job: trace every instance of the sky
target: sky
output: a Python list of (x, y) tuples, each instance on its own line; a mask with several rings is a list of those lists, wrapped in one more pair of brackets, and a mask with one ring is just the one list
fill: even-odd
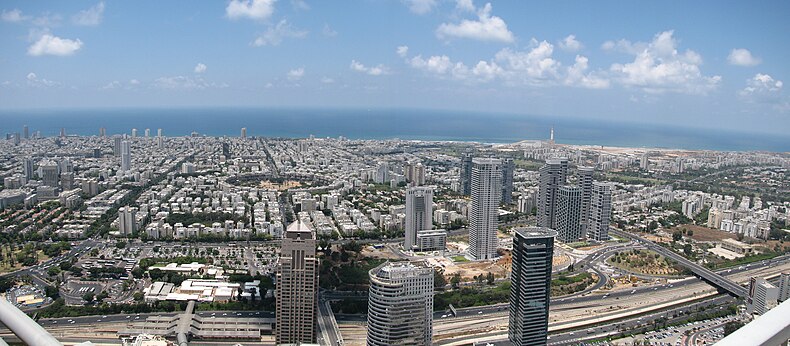
[(593, 1), (365, 0), (353, 1), (273, 0), (187, 1), (76, 1), (3, 1), (0, 5), (0, 110), (106, 108), (252, 107), (434, 109), (519, 114), (602, 121), (685, 126), (709, 130), (734, 130), (761, 133), (787, 133), (790, 128), (790, 95), (783, 83), (790, 80), (790, 1), (667, 1), (657, 2)]

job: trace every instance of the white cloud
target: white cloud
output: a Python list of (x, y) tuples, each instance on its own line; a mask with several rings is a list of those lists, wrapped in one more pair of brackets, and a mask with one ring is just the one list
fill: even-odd
[(194, 72), (200, 74), (200, 73), (204, 73), (207, 69), (207, 67), (206, 65), (202, 63), (198, 63), (194, 68)]
[(31, 72), (26, 76), (27, 85), (33, 87), (37, 88), (56, 87), (61, 86), (61, 84), (44, 78), (39, 78), (35, 73)]
[(140, 81), (136, 79), (131, 79), (129, 82), (130, 85), (135, 86), (140, 84)]
[(377, 76), (386, 74), (390, 73), (386, 66), (382, 65), (372, 66), (367, 66), (353, 59), (350, 65), (350, 68), (355, 71), (365, 73), (369, 75)]
[(580, 41), (577, 40), (575, 36), (571, 34), (566, 37), (561, 41), (559, 43), (559, 47), (564, 50), (571, 52), (575, 52), (580, 50), (583, 46)]
[(526, 82), (528, 84), (541, 84), (541, 81), (558, 79), (559, 75), (561, 64), (552, 57), (553, 53), (553, 45), (544, 40), (540, 42), (532, 38), (531, 45), (532, 48), (528, 51), (514, 51), (509, 48), (503, 49), (495, 55), (495, 59), (503, 63), (513, 74), (513, 78)]
[(64, 56), (71, 55), (81, 48), (83, 44), (81, 40), (78, 39), (74, 40), (57, 37), (50, 34), (44, 34), (34, 43), (28, 48), (28, 54), (34, 56), (49, 55)]
[(105, 7), (104, 2), (99, 2), (98, 4), (88, 9), (81, 11), (72, 17), (72, 21), (75, 25), (90, 26), (95, 26), (100, 24), (102, 20), (103, 14)]
[(302, 10), (307, 11), (305, 10), (309, 10), (312, 8), (303, 0), (291, 0), (291, 3), (294, 9), (298, 10)]
[(436, 30), (437, 37), (441, 39), (456, 38), (464, 38), (485, 41), (493, 41), (510, 43), (514, 41), (514, 36), (512, 32), (508, 30), (507, 25), (501, 17), (491, 16), (492, 5), (488, 2), (482, 9), (477, 12), (478, 20), (463, 20), (457, 24), (442, 23)]
[(327, 37), (336, 37), (338, 33), (334, 30), (327, 24), (325, 24), (322, 30), (322, 34)]
[(456, 0), (456, 7), (458, 10), (471, 12), (475, 12), (476, 10), (472, 0)]
[(610, 82), (607, 78), (595, 75), (596, 74), (584, 74), (588, 68), (588, 58), (577, 54), (574, 65), (568, 67), (564, 83), (570, 86), (580, 87), (594, 89), (605, 89), (610, 86)]
[(426, 14), (432, 11), (437, 4), (437, 0), (402, 0), (407, 6), (411, 12), (421, 15)]
[(615, 51), (635, 55), (647, 48), (647, 43), (640, 42), (634, 43), (624, 39), (616, 41), (607, 41), (602, 44), (601, 49), (608, 51)]
[(23, 15), (21, 10), (17, 9), (14, 9), (9, 11), (3, 10), (1, 16), (0, 14), (0, 19), (2, 19), (2, 21), (15, 23), (17, 22), (21, 22), (26, 20), (30, 18), (28, 17)]
[(230, 19), (239, 19), (246, 18), (258, 20), (268, 19), (272, 14), (274, 10), (274, 4), (277, 0), (231, 0), (226, 7), (226, 16)]
[[(226, 88), (230, 86), (224, 82), (219, 84), (206, 81), (200, 77), (178, 76), (174, 76), (172, 77), (164, 77), (158, 78), (153, 82), (152, 86), (156, 88), (170, 90), (200, 90), (210, 88)], [(130, 85), (134, 86), (138, 84), (134, 83), (136, 80), (130, 81)]]
[[(649, 44), (632, 44), (627, 41), (621, 40), (622, 44), (615, 44), (612, 48), (622, 47), (631, 51), (635, 56), (634, 61), (626, 64), (614, 64), (609, 68), (617, 81), (628, 87), (640, 88), (645, 91), (653, 93), (674, 92), (692, 94), (704, 94), (717, 88), (721, 81), (721, 76), (704, 76), (699, 69), (703, 59), (699, 54), (691, 50), (680, 53), (677, 49), (677, 42), (673, 36), (673, 31), (667, 31), (656, 34)], [(646, 47), (637, 53), (636, 47)]]
[(755, 66), (761, 63), (761, 59), (752, 55), (750, 51), (746, 49), (733, 49), (730, 53), (727, 59), (730, 64), (740, 66)]
[(321, 79), (321, 83), (326, 84), (333, 84), (335, 82), (334, 79), (333, 79), (329, 77), (322, 77)]
[(59, 26), (63, 18), (58, 14), (54, 14), (46, 13), (44, 15), (37, 17), (33, 18), (31, 22), (34, 26), (46, 27), (46, 28)]
[(743, 97), (748, 101), (768, 101), (776, 99), (779, 97), (783, 87), (783, 81), (774, 79), (771, 75), (759, 73), (747, 81), (747, 86), (739, 92), (739, 96)]
[(301, 79), (304, 76), (305, 72), (304, 68), (299, 68), (291, 70), (287, 73), (287, 78), (292, 81), (297, 81)]
[(254, 46), (263, 46), (270, 45), (274, 46), (278, 45), (286, 38), (303, 38), (308, 35), (308, 31), (295, 29), (285, 20), (283, 19), (274, 26), (270, 26), (265, 32), (254, 40), (251, 44)]
[(121, 88), (122, 86), (121, 82), (116, 80), (117, 81), (113, 81), (101, 87), (100, 90), (109, 90)]
[(405, 58), (407, 56), (409, 48), (408, 46), (399, 46), (398, 48), (397, 46), (396, 52), (401, 58)]

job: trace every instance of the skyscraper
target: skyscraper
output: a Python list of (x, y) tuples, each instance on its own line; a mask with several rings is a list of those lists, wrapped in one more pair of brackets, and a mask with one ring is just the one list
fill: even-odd
[(779, 279), (778, 287), (779, 289), (778, 300), (783, 302), (790, 299), (790, 272), (784, 272), (780, 274)]
[(509, 340), (515, 345), (546, 345), (547, 338), (550, 292), (554, 238), (558, 234), (554, 230), (540, 227), (516, 228), (513, 242), (512, 265), (508, 333)]
[(502, 203), (511, 204), (512, 202), (513, 183), (515, 166), (513, 159), (509, 158), (503, 160), (502, 173)]
[(137, 130), (136, 128), (132, 128), (131, 132), (131, 136), (132, 138), (136, 138), (137, 136)]
[(558, 188), (566, 183), (567, 172), (568, 168), (568, 160), (564, 158), (548, 159), (545, 165), (540, 168), (539, 173), (539, 189), (537, 205), (537, 225), (543, 227), (556, 228), (555, 217), (557, 192)]
[(404, 248), (408, 250), (412, 248), (416, 243), (417, 237), (417, 233), (422, 230), (429, 230), (433, 228), (432, 221), (433, 190), (429, 187), (414, 187), (407, 189), (406, 194), (405, 212), (406, 216), (405, 221), (405, 235)]
[(43, 184), (47, 186), (54, 187), (59, 187), (59, 165), (53, 161), (41, 162), (40, 165)]
[(582, 206), (582, 188), (578, 186), (569, 185), (559, 186), (557, 193), (556, 218), (556, 230), (558, 233), (558, 239), (566, 243), (578, 241), (582, 235), (582, 226), (581, 222), (582, 216), (581, 212)]
[(157, 137), (162, 137), (163, 133), (163, 131), (160, 127), (158, 130), (157, 128)]
[(751, 314), (762, 315), (777, 305), (779, 296), (779, 288), (762, 278), (751, 277), (749, 289), (746, 299), (746, 313)]
[(247, 129), (245, 128), (241, 128), (241, 133), (240, 135), (241, 139), (246, 139), (247, 135)]
[(475, 260), (490, 259), (495, 257), (498, 244), (496, 234), (498, 223), (498, 209), (501, 196), (502, 163), (500, 159), (486, 158), (473, 158), (471, 185), (472, 204), (469, 213), (469, 252)]
[(28, 125), (24, 125), (23, 128), (23, 137), (24, 139), (28, 139), (30, 138), (29, 133), (29, 129)]
[(129, 206), (125, 206), (118, 209), (118, 227), (119, 231), (122, 236), (127, 236), (132, 234), (136, 229), (136, 215), (137, 209)]
[(123, 171), (129, 171), (131, 168), (131, 152), (130, 145), (129, 141), (122, 141), (121, 144), (121, 168), (119, 168)]
[(645, 171), (649, 169), (649, 152), (647, 151), (645, 151), (642, 155), (640, 159), (640, 169)]
[(315, 255), (316, 245), (315, 234), (308, 226), (300, 221), (297, 221), (288, 226), (283, 238), (280, 257), (276, 275), (276, 326), (275, 335), (277, 344), (315, 343), (316, 337), (316, 318), (319, 262)]
[(432, 339), (432, 327), (434, 284), (434, 270), (423, 263), (387, 262), (369, 271), (370, 284), (369, 293), (367, 346), (414, 345), (431, 345)]
[(592, 167), (579, 166), (577, 170), (577, 184), (582, 190), (581, 220), (582, 228), (582, 238), (586, 236), (590, 207), (590, 202), (592, 193), (594, 168)]
[(104, 137), (106, 136), (106, 128), (102, 127), (100, 127), (99, 132), (99, 136), (103, 138)]
[(587, 226), (587, 238), (597, 241), (605, 241), (609, 239), (608, 234), (612, 208), (611, 202), (613, 187), (612, 183), (595, 181), (592, 186), (592, 193), (590, 203), (590, 208)]
[(464, 195), (471, 195), (471, 188), (472, 166), (472, 162), (473, 158), (471, 154), (464, 154), (461, 160), (460, 183), (460, 192)]
[(113, 154), (118, 157), (122, 156), (121, 155), (121, 147), (122, 139), (120, 136), (116, 136), (115, 138), (114, 136)]
[(148, 128), (147, 127), (144, 131), (144, 136), (145, 138), (149, 138), (150, 136), (150, 129)]
[(31, 157), (27, 157), (23, 159), (22, 163), (23, 167), (22, 166), (24, 177), (26, 182), (30, 181), (33, 177), (33, 160)]

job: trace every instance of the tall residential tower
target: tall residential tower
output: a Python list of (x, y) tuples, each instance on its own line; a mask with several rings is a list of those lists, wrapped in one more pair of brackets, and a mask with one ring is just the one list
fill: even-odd
[(276, 325), (275, 336), (277, 344), (316, 343), (316, 322), (319, 261), (316, 256), (316, 242), (314, 232), (305, 224), (299, 220), (289, 225), (283, 237), (280, 256), (276, 274)]
[(369, 291), (367, 346), (416, 345), (430, 346), (432, 341), (432, 327), (434, 284), (434, 270), (423, 263), (389, 262), (369, 271), (370, 284)]
[(472, 167), (471, 188), (472, 203), (469, 213), (469, 253), (475, 260), (490, 259), (495, 257), (498, 243), (496, 236), (498, 224), (498, 209), (501, 198), (502, 160), (490, 158), (474, 158)]
[(512, 266), (508, 332), (508, 338), (515, 346), (530, 345), (546, 345), (548, 324), (551, 279), (554, 238), (557, 234), (554, 230), (538, 227), (516, 228), (513, 241)]
[(433, 190), (429, 187), (413, 187), (406, 190), (405, 216), (405, 235), (404, 248), (408, 250), (413, 248), (416, 244), (418, 231), (429, 230), (433, 228), (432, 214), (433, 194)]

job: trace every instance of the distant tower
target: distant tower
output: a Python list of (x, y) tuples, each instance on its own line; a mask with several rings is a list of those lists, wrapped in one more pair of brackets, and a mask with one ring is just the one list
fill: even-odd
[(40, 167), (42, 175), (42, 180), (44, 185), (52, 187), (58, 187), (59, 179), (59, 166), (56, 162), (48, 161), (40, 164)]
[(784, 272), (780, 274), (778, 288), (779, 286), (779, 292), (778, 301), (784, 301), (790, 299), (790, 272)]
[(503, 175), (502, 178), (502, 203), (507, 204), (511, 204), (512, 202), (513, 183), (515, 166), (513, 159), (508, 158), (503, 161), (502, 170)]
[(22, 160), (24, 179), (25, 177), (25, 182), (27, 182), (33, 179), (33, 159), (29, 157), (27, 157)]
[(640, 169), (645, 171), (649, 170), (649, 152), (647, 151), (645, 151), (642, 155), (640, 159)]
[(406, 192), (405, 212), (406, 216), (405, 225), (405, 235), (404, 248), (408, 250), (415, 246), (418, 232), (424, 230), (429, 230), (433, 228), (432, 219), (433, 190), (429, 187), (411, 187)]
[(460, 192), (464, 195), (471, 195), (471, 187), (472, 165), (473, 156), (467, 153), (463, 155), (461, 161), (460, 184)]
[(531, 345), (546, 345), (547, 339), (551, 279), (554, 242), (557, 232), (548, 228), (528, 227), (528, 228), (516, 228), (513, 240), (511, 283), (511, 291), (509, 305), (508, 339), (516, 346)]
[(128, 141), (122, 141), (121, 144), (121, 171), (129, 171), (131, 168), (131, 153), (130, 142)]
[(369, 291), (367, 346), (414, 345), (430, 346), (432, 341), (433, 300), (434, 290), (434, 270), (423, 263), (388, 262), (369, 271), (370, 286)]
[(131, 132), (131, 136), (132, 138), (136, 138), (137, 136), (137, 130), (136, 128), (132, 128)]
[(316, 339), (317, 312), (318, 272), (319, 261), (316, 255), (316, 241), (314, 232), (300, 220), (289, 225), (282, 240), (281, 252), (276, 274), (276, 313), (275, 336), (277, 344), (292, 344), (315, 343)]
[(113, 154), (118, 157), (122, 156), (121, 155), (121, 149), (122, 137), (116, 136), (114, 139)]
[(556, 230), (558, 233), (558, 239), (564, 242), (569, 243), (577, 241), (582, 237), (582, 226), (581, 222), (582, 216), (581, 212), (582, 206), (582, 188), (578, 186), (569, 185), (559, 186), (557, 193), (556, 220)]
[(566, 181), (568, 166), (568, 160), (564, 158), (548, 159), (545, 165), (539, 169), (539, 190), (537, 202), (537, 225), (554, 229), (556, 228), (556, 220), (555, 215), (556, 211), (557, 193), (559, 186), (565, 185)]
[(164, 138), (160, 136), (158, 136), (157, 139), (157, 145), (158, 149), (164, 149)]
[(240, 135), (241, 139), (246, 139), (247, 135), (247, 128), (245, 127), (246, 128), (241, 128), (241, 133)]
[(146, 128), (144, 132), (144, 134), (145, 138), (149, 138), (150, 136), (150, 129), (148, 128)]
[(30, 138), (29, 134), (29, 130), (28, 125), (24, 125), (23, 128), (23, 135), (24, 139), (28, 139)]
[(163, 131), (160, 127), (157, 131), (157, 137), (162, 137), (163, 133)]
[(553, 146), (555, 143), (554, 133), (554, 129), (552, 126), (550, 130), (550, 135), (549, 144)]
[(496, 235), (498, 224), (498, 207), (501, 200), (502, 182), (502, 163), (500, 159), (484, 158), (473, 159), (471, 183), (471, 191), (472, 201), (469, 213), (469, 252), (472, 257), (477, 260), (490, 259), (495, 257), (498, 243)]
[(61, 128), (60, 133), (60, 137), (66, 137), (66, 132), (65, 128)]
[(596, 182), (593, 183), (589, 214), (587, 225), (587, 238), (597, 241), (605, 241), (609, 239), (608, 234), (612, 208), (611, 203), (613, 184), (608, 182)]
[(102, 127), (100, 127), (99, 132), (99, 136), (103, 138), (104, 137), (106, 137), (106, 128)]

